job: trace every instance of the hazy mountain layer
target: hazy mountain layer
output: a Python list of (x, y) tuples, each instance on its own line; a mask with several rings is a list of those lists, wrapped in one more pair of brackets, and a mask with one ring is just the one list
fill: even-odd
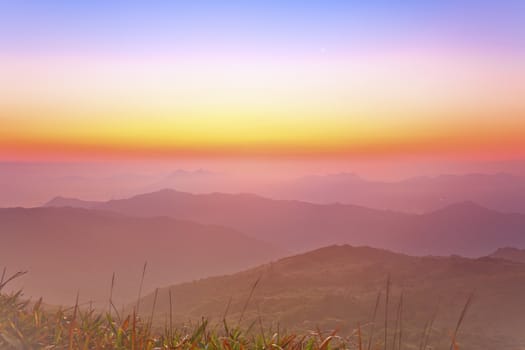
[(10, 270), (28, 270), (30, 274), (19, 282), (27, 295), (36, 297), (43, 296), (48, 303), (72, 303), (78, 290), (82, 300), (93, 299), (100, 304), (108, 301), (112, 272), (116, 273), (115, 301), (135, 299), (138, 293), (144, 261), (148, 262), (144, 286), (145, 293), (156, 287), (222, 273), (237, 271), (285, 255), (284, 251), (273, 246), (257, 240), (232, 229), (176, 220), (167, 217), (147, 218), (126, 217), (120, 214), (92, 210), (68, 208), (40, 208), (30, 209), (0, 209), (0, 268), (5, 266)]
[[(456, 254), (468, 256), (486, 256), (501, 246), (525, 247), (525, 214), (508, 214), (490, 210), (470, 202), (455, 204), (434, 212), (420, 215), (370, 209), (358, 206), (337, 204), (323, 205), (296, 201), (274, 200), (247, 194), (204, 194), (198, 195), (168, 190), (163, 190), (126, 199), (84, 204), (92, 207), (142, 217), (166, 216), (208, 224), (216, 224), (234, 228), (255, 238), (269, 242), (291, 250), (306, 250), (332, 244), (345, 243), (383, 248), (416, 255), (443, 255)], [(48, 206), (85, 205), (76, 201), (58, 198), (49, 202)]]
[(434, 177), (417, 177), (399, 181), (375, 181), (367, 180), (351, 173), (342, 173), (323, 176), (307, 176), (271, 186), (260, 192), (272, 198), (291, 199), (319, 203), (347, 203), (374, 208), (416, 213), (422, 213), (432, 211), (457, 202), (473, 201), (481, 205), (495, 210), (525, 213), (525, 178), (504, 173), (489, 174), (442, 175)]

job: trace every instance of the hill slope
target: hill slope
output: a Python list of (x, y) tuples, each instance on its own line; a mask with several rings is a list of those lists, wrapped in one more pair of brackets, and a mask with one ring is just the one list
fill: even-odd
[[(525, 265), (492, 258), (472, 259), (456, 257), (414, 257), (366, 247), (333, 246), (282, 259), (276, 262), (231, 275), (211, 278), (159, 290), (156, 307), (158, 320), (162, 323), (169, 308), (168, 289), (172, 290), (173, 316), (177, 323), (206, 316), (213, 322), (221, 322), (226, 309), (229, 325), (236, 325), (242, 313), (254, 282), (259, 280), (243, 318), (247, 326), (260, 318), (264, 325), (294, 330), (311, 330), (319, 326), (322, 330), (337, 329), (344, 333), (354, 329), (358, 322), (363, 326), (364, 335), (369, 333), (372, 313), (378, 292), (382, 290), (382, 295), (376, 331), (382, 334), (381, 328), (384, 323), (385, 291), (386, 276), (390, 274), (392, 282), (389, 307), (391, 336), (393, 331), (400, 294), (404, 293), (403, 321), (406, 343), (417, 344), (425, 323), (438, 307), (438, 311), (431, 343), (438, 348), (448, 348), (450, 344), (450, 332), (454, 327), (468, 295), (475, 290), (474, 300), (465, 320), (459, 340), (461, 349), (520, 349), (525, 340), (523, 333), (525, 305), (521, 302), (525, 287)], [(149, 295), (142, 299), (141, 309), (149, 313), (155, 296)]]
[(117, 277), (115, 299), (120, 301), (136, 298), (144, 262), (148, 262), (144, 290), (149, 291), (156, 287), (216, 274), (230, 272), (258, 264), (284, 255), (284, 251), (244, 235), (232, 229), (216, 226), (204, 225), (165, 217), (149, 218), (128, 217), (118, 214), (92, 210), (68, 208), (0, 209), (0, 267), (7, 266), (10, 271), (26, 269), (31, 273), (22, 281), (26, 295), (43, 296), (48, 303), (70, 303), (75, 297), (76, 291), (80, 291), (82, 299), (93, 298), (98, 302), (107, 300), (112, 273), (115, 272)]
[(201, 194), (197, 195), (169, 190), (163, 190), (126, 199), (97, 203), (95, 208), (143, 217), (164, 216), (210, 224), (216, 224), (234, 228), (254, 237), (293, 250), (306, 250), (328, 245), (347, 243), (355, 245), (367, 245), (417, 255), (433, 254), (438, 255), (458, 254), (468, 256), (485, 256), (501, 246), (525, 247), (525, 214), (506, 214), (486, 209), (470, 202), (459, 203), (434, 212), (421, 215), (400, 213), (370, 209), (357, 206), (336, 204), (324, 205), (296, 201), (274, 200), (247, 194)]

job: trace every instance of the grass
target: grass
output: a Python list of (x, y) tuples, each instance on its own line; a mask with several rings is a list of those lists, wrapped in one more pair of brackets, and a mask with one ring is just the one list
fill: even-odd
[[(131, 314), (125, 316), (118, 313), (112, 302), (113, 276), (108, 309), (105, 313), (78, 304), (78, 296), (74, 306), (53, 311), (45, 310), (41, 299), (35, 303), (31, 303), (23, 298), (21, 291), (4, 294), (3, 289), (10, 281), (23, 275), (23, 271), (7, 277), (4, 269), (0, 282), (0, 350), (30, 350), (34, 349), (73, 350), (110, 349), (152, 350), (169, 349), (192, 350), (196, 349), (211, 350), (334, 350), (338, 349), (361, 350), (365, 349), (376, 350), (427, 349), (429, 335), (435, 315), (425, 324), (419, 347), (402, 342), (403, 293), (401, 294), (396, 312), (395, 328), (392, 335), (386, 322), (384, 330), (376, 329), (375, 325), (381, 293), (378, 294), (371, 321), (366, 325), (356, 324), (355, 331), (344, 337), (338, 335), (336, 331), (328, 333), (317, 330), (311, 331), (304, 334), (284, 333), (279, 330), (264, 329), (260, 314), (250, 327), (242, 328), (241, 324), (243, 311), (237, 325), (232, 327), (226, 322), (229, 305), (227, 307), (220, 327), (210, 325), (206, 318), (195, 324), (174, 326), (171, 316), (172, 310), (170, 294), (170, 318), (163, 328), (153, 326), (155, 301), (150, 315), (144, 319), (138, 316), (137, 310), (140, 306), (139, 301)], [(471, 294), (461, 313), (453, 333), (450, 348), (459, 349), (457, 342), (458, 333), (472, 300)], [(245, 310), (259, 281), (258, 279), (251, 288), (244, 307)], [(386, 307), (388, 307), (391, 281), (389, 276), (386, 285)], [(374, 337), (376, 332), (384, 331), (384, 337)], [(259, 330), (254, 332), (254, 326), (258, 322)], [(393, 336), (393, 342), (386, 343), (389, 338)], [(139, 300), (142, 287), (141, 281)], [(363, 329), (368, 327), (368, 333)]]

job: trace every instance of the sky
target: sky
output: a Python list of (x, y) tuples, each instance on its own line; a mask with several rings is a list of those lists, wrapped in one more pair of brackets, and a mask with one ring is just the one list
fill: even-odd
[(452, 161), (503, 161), (525, 157), (525, 1), (201, 1), (4, 1), (0, 1), (0, 161), (80, 161), (158, 159), (300, 159), (358, 160), (438, 157)]

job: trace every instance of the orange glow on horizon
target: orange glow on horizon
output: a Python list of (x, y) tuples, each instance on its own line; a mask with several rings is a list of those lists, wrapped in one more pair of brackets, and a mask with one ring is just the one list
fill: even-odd
[(361, 57), (346, 60), (329, 58), (315, 62), (221, 62), (114, 62), (102, 60), (86, 61), (7, 61), (0, 71), (5, 78), (0, 84), (0, 94), (8, 99), (0, 100), (0, 160), (16, 160), (170, 158), (357, 158), (434, 157), (500, 159), (525, 157), (525, 106), (523, 102), (525, 65), (512, 62), (506, 65), (470, 57), (446, 56), (385, 56)]

